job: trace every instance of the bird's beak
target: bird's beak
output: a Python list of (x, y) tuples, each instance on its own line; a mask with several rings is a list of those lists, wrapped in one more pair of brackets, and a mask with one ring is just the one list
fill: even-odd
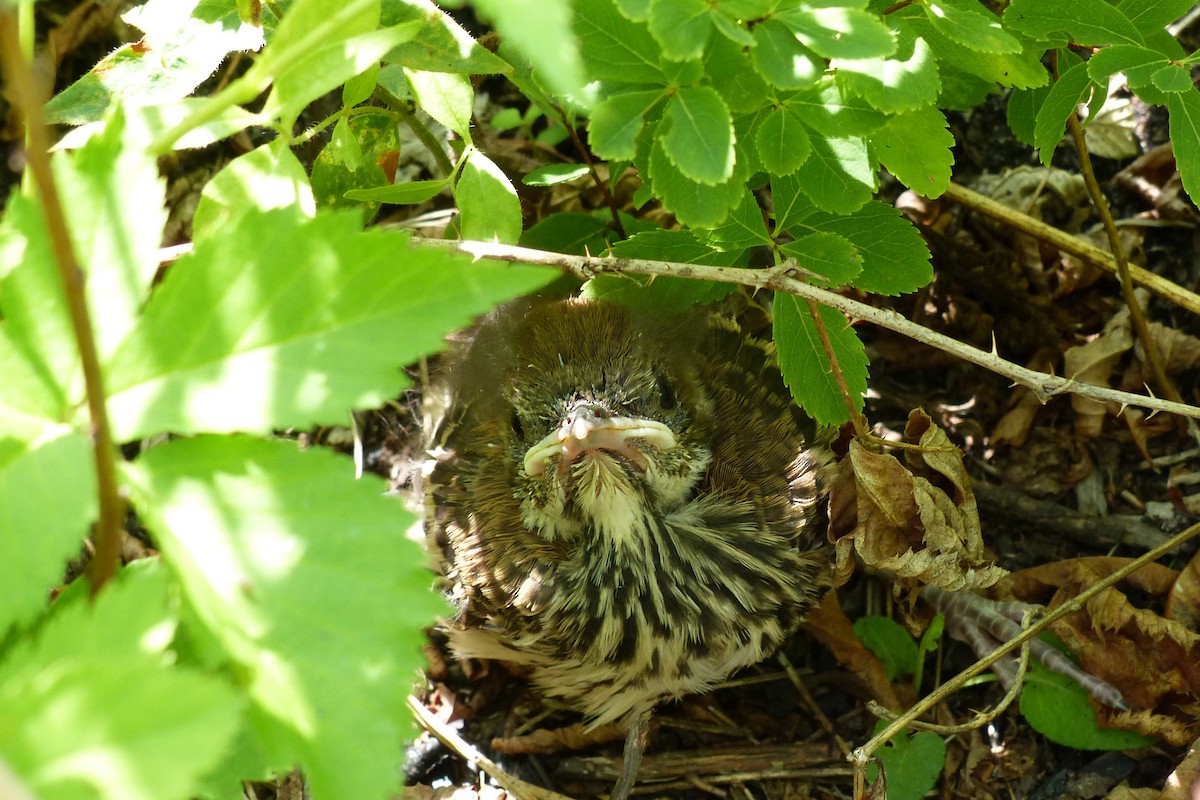
[(581, 453), (596, 450), (608, 450), (619, 454), (644, 471), (647, 461), (641, 449), (648, 445), (664, 451), (677, 445), (675, 435), (666, 425), (651, 419), (634, 417), (602, 416), (595, 407), (587, 404), (579, 404), (565, 417), (559, 427), (527, 450), (523, 463), (525, 472), (531, 476), (545, 472), (546, 464), (556, 455), (562, 455), (561, 465), (571, 464)]

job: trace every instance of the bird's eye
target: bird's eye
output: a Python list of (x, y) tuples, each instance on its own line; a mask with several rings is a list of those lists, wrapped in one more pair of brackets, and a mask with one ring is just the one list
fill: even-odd
[(518, 413), (514, 411), (511, 418), (511, 427), (518, 440), (524, 440), (525, 434), (521, 420)]
[(670, 410), (675, 408), (676, 404), (676, 398), (673, 390), (666, 378), (661, 373), (657, 377), (657, 384), (660, 394), (660, 407), (665, 410)]

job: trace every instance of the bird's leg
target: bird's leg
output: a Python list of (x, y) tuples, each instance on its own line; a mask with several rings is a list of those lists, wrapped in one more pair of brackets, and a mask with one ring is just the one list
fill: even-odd
[(652, 710), (646, 710), (633, 717), (630, 721), (624, 748), (622, 772), (609, 796), (609, 800), (627, 800), (634, 786), (641, 762), (645, 745), (647, 741)]

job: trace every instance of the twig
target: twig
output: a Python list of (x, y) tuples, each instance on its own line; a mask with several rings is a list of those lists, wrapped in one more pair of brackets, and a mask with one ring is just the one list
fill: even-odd
[(74, 252), (61, 202), (50, 166), (48, 137), (42, 114), (42, 102), (31, 64), (22, 56), (15, 9), (0, 11), (0, 54), (14, 106), (26, 121), (27, 162), (41, 197), (56, 264), (63, 287), (84, 377), (86, 398), (91, 422), (92, 449), (97, 477), (99, 515), (95, 533), (95, 553), (89, 568), (89, 578), (94, 596), (115, 573), (120, 550), (120, 536), (124, 505), (118, 490), (115, 453), (105, 402), (106, 396), (85, 291), (85, 277)]
[(481, 242), (414, 238), (413, 243), (460, 252), (476, 257), (515, 263), (536, 264), (559, 268), (581, 279), (588, 279), (602, 273), (633, 273), (652, 276), (698, 279), (770, 289), (799, 296), (839, 310), (850, 317), (875, 324), (978, 365), (1028, 388), (1042, 403), (1057, 395), (1071, 393), (1106, 403), (1114, 403), (1200, 418), (1200, 407), (1110, 389), (1032, 370), (918, 325), (890, 310), (879, 309), (806, 283), (794, 277), (795, 264), (790, 262), (769, 269), (750, 269), (608, 257), (573, 256), (513, 246)]
[[(1104, 250), (1037, 219), (957, 184), (951, 182), (942, 197), (948, 198), (1008, 225), (1066, 252), (1083, 259), (1112, 274), (1117, 274), (1117, 267), (1112, 255)], [(1200, 314), (1200, 296), (1136, 265), (1129, 265), (1130, 277), (1135, 284), (1145, 287), (1159, 296), (1196, 314)]]

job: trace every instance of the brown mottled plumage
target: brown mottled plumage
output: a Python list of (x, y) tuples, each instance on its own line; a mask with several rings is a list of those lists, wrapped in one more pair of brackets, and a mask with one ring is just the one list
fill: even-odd
[(727, 319), (701, 315), (655, 320), (597, 300), (517, 303), (484, 322), (471, 345), (449, 369), (450, 406), (441, 426), (427, 481), (427, 531), (460, 613), (448, 630), (458, 655), (502, 659), (530, 666), (534, 683), (546, 694), (575, 704), (593, 724), (621, 719), (632, 725), (626, 756), (636, 756), (633, 732), (658, 702), (706, 689), (772, 653), (793, 630), (825, 586), (828, 558), (823, 548), (820, 474), (830, 458), (816, 439), (815, 426), (793, 404), (774, 363), (770, 345), (742, 336)]

